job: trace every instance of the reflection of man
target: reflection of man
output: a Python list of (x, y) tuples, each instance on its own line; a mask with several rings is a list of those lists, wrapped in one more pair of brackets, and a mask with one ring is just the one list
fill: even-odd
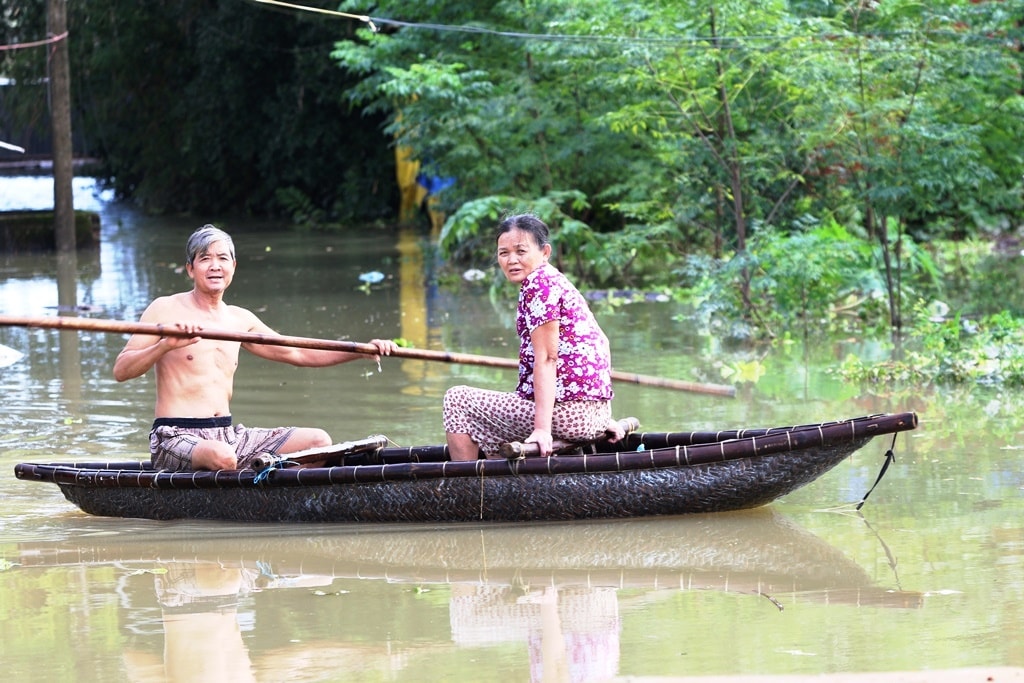
[(227, 568), (211, 563), (174, 563), (169, 565), (166, 576), (157, 575), (155, 582), (157, 596), (163, 608), (164, 640), (164, 672), (168, 681), (255, 681), (248, 652), (244, 646), (237, 613), (239, 594), (249, 590), (255, 577), (253, 572), (238, 568)]
[[(242, 626), (253, 614), (239, 614), (240, 598), (265, 589), (286, 587), (297, 588), (329, 585), (334, 577), (323, 575), (300, 575), (276, 576), (248, 567), (229, 567), (214, 561), (196, 562), (169, 562), (161, 566), (161, 572), (154, 572), (154, 588), (162, 610), (164, 645), (162, 661), (142, 652), (125, 652), (125, 662), (129, 679), (137, 683), (198, 682), (248, 682), (256, 680), (254, 670), (281, 672), (282, 679), (295, 672), (295, 662), (270, 660), (253, 663), (243, 640)], [(302, 663), (310, 660), (309, 652), (301, 651), (295, 658)]]
[(517, 597), (510, 586), (453, 584), (450, 608), (450, 620), (454, 642), (461, 646), (476, 646), (526, 639), (530, 658), (531, 681), (583, 682), (611, 678), (618, 674), (620, 650), (619, 638), (620, 624), (616, 591), (612, 588), (573, 586), (559, 588), (552, 586)]
[[(274, 331), (248, 309), (226, 304), (223, 299), (237, 265), (232, 237), (210, 224), (195, 231), (186, 244), (186, 270), (194, 285), (192, 290), (158, 298), (147, 307), (140, 320), (148, 323), (174, 325), (194, 337), (132, 335), (114, 363), (113, 373), (118, 382), (138, 377), (155, 367), (156, 387), (155, 421), (149, 440), (154, 467), (162, 469), (183, 470), (244, 468), (261, 453), (288, 453), (331, 445), (331, 438), (323, 429), (298, 427), (250, 428), (231, 424), (230, 402), (240, 348), (266, 359), (307, 367), (330, 366), (369, 356), (364, 354), (203, 339), (203, 328), (274, 335)], [(388, 355), (397, 348), (393, 341), (373, 339), (381, 355)]]

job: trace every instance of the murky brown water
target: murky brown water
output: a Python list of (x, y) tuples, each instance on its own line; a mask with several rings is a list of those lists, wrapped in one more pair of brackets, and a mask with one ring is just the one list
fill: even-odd
[[(645, 428), (660, 430), (792, 424), (885, 411), (918, 410), (922, 427), (897, 439), (897, 461), (859, 515), (850, 508), (873, 484), (889, 441), (873, 443), (814, 484), (763, 510), (740, 514), (568, 524), (431, 526), (249, 525), (102, 519), (78, 513), (54, 487), (15, 480), (12, 466), (21, 461), (144, 457), (153, 407), (150, 379), (114, 383), (109, 367), (125, 340), (121, 336), (0, 328), (0, 343), (25, 355), (0, 370), (4, 405), (0, 445), (0, 662), (12, 680), (593, 681), (609, 678), (900, 670), (1024, 664), (1024, 535), (1021, 524), (1021, 395), (977, 390), (892, 394), (845, 385), (824, 374), (820, 360), (869, 349), (840, 347), (776, 352), (763, 360), (768, 374), (733, 400), (626, 385), (617, 387), (616, 414), (640, 416)], [(426, 286), (420, 236), (382, 231), (351, 237), (301, 234), (226, 220), (239, 248), (239, 270), (228, 299), (253, 309), (281, 333), (365, 341), (375, 336), (404, 337), (418, 347), (513, 357), (510, 302), (492, 302), (479, 284), (453, 293)], [(514, 379), (507, 370), (387, 359), (380, 372), (368, 361), (309, 371), (249, 358), (242, 360), (233, 408), (238, 422), (323, 426), (340, 440), (381, 432), (402, 445), (441, 442), (440, 401), (445, 389), (456, 382), (508, 388)], [(0, 266), (0, 297), (4, 314), (51, 315), (69, 291), (87, 316), (134, 320), (153, 297), (188, 287), (180, 268), (184, 241), (196, 220), (145, 218), (106, 204), (101, 249), (79, 254), (70, 278), (52, 256), (4, 256)], [(745, 361), (692, 334), (667, 303), (597, 308), (620, 369), (697, 381), (724, 382), (718, 368)], [(385, 281), (362, 290), (359, 274), (379, 270)]]

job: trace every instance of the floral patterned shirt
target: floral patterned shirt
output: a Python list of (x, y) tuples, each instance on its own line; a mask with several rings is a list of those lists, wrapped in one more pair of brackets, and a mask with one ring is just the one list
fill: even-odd
[(608, 339), (600, 328), (582, 295), (557, 268), (545, 262), (521, 282), (516, 322), (517, 332), (521, 339), (520, 352), (518, 394), (529, 401), (534, 399), (533, 375), (535, 356), (530, 333), (544, 323), (557, 320), (559, 327), (558, 356), (556, 367), (556, 402), (575, 401), (608, 401), (612, 399), (610, 350)]

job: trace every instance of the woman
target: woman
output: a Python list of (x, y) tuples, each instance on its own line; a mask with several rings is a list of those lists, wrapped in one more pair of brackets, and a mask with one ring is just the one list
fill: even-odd
[(520, 285), (516, 328), (520, 337), (519, 382), (515, 392), (498, 392), (464, 386), (453, 387), (445, 393), (443, 414), (447, 440), (452, 460), (476, 460), (481, 452), (487, 457), (498, 457), (499, 445), (513, 440), (537, 444), (542, 456), (552, 455), (554, 438), (577, 442), (596, 440), (608, 433), (612, 442), (618, 441), (624, 434), (611, 415), (610, 351), (608, 341), (581, 294), (549, 261), (551, 250), (547, 225), (534, 216), (526, 214), (506, 218), (497, 229), (497, 262), (508, 280)]

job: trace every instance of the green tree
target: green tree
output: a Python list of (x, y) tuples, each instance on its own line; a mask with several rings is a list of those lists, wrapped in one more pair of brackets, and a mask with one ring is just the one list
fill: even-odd
[[(475, 0), (452, 3), (403, 3), (391, 0), (374, 4), (374, 16), (401, 18), (402, 25), (375, 20), (381, 32), (361, 29), (353, 39), (339, 42), (334, 56), (362, 80), (349, 94), (359, 106), (388, 117), (388, 131), (398, 143), (412, 147), (437, 175), (455, 177), (457, 182), (440, 197), (447, 209), (467, 208), (454, 216), (441, 243), (448, 250), (465, 249), (467, 242), (479, 244), (478, 259), (490, 254), (494, 246), (478, 234), (483, 225), (475, 219), (503, 211), (540, 210), (554, 202), (558, 208), (547, 216), (557, 232), (565, 225), (573, 229), (558, 237), (565, 257), (587, 251), (623, 254), (610, 270), (580, 265), (597, 278), (630, 279), (637, 263), (651, 264), (664, 239), (644, 239), (610, 203), (621, 200), (624, 175), (650, 176), (651, 161), (639, 140), (611, 131), (602, 119), (610, 104), (624, 99), (614, 75), (626, 63), (620, 39), (603, 35), (613, 18), (632, 9), (605, 2), (492, 3)], [(498, 199), (499, 208), (485, 210), (473, 203), (488, 198)], [(367, 5), (351, 1), (342, 7), (351, 12), (367, 12)], [(627, 226), (632, 233), (625, 245), (611, 235), (622, 235)], [(661, 249), (673, 255), (677, 249)]]
[[(31, 148), (34, 136), (48, 139), (50, 113), (46, 94), (47, 46), (0, 51), (0, 77), (9, 80), (10, 84), (0, 90), (0, 130), (9, 136), (4, 141)], [(31, 44), (46, 38), (46, 1), (20, 2), (16, 0), (0, 0), (0, 43), (9, 46)]]
[[(607, 3), (494, 3), (470, 0), (451, 3), (375, 3), (375, 14), (400, 17), (407, 25), (396, 27), (383, 22), (380, 33), (361, 29), (357, 38), (339, 42), (334, 57), (363, 80), (348, 95), (367, 110), (389, 116), (388, 132), (403, 144), (414, 146), (422, 160), (435, 163), (437, 172), (459, 178), (451, 194), (463, 200), (501, 193), (529, 198), (572, 186), (600, 187), (616, 174), (607, 163), (595, 163), (594, 154), (606, 153), (616, 160), (628, 152), (628, 142), (608, 132), (595, 118), (607, 94), (607, 47), (574, 36), (567, 42), (537, 38), (576, 16), (581, 21), (592, 9), (611, 8)], [(353, 1), (343, 6), (352, 12), (367, 9)]]
[[(202, 0), (163, 0), (141, 3), (118, 0), (99, 0), (69, 4), (72, 90), (84, 152), (100, 160), (99, 172), (123, 198), (130, 198), (152, 212), (299, 214), (308, 221), (367, 220), (391, 216), (397, 208), (393, 158), (379, 134), (380, 120), (352, 108), (342, 97), (353, 80), (328, 57), (335, 39), (350, 27), (349, 23), (317, 15), (276, 10), (245, 2), (213, 3)], [(26, 0), (3, 16), (9, 34), (21, 35), (25, 17), (35, 21), (45, 0)], [(37, 79), (46, 73), (34, 64), (40, 55), (26, 55), (23, 69), (36, 69)]]
[[(756, 223), (784, 223), (801, 217), (800, 186), (810, 160), (805, 141), (808, 130), (816, 126), (810, 105), (820, 97), (821, 80), (809, 77), (816, 65), (813, 59), (795, 58), (791, 43), (821, 30), (816, 21), (791, 17), (784, 1), (756, 3), (712, 1), (673, 5), (664, 3), (655, 20), (644, 26), (662, 40), (638, 45), (633, 55), (633, 67), (622, 74), (627, 90), (643, 94), (605, 117), (614, 130), (647, 138), (662, 170), (655, 183), (661, 188), (660, 203), (620, 204), (620, 208), (644, 222), (669, 220), (717, 256), (735, 253), (745, 262), (750, 233)], [(750, 292), (752, 271), (743, 266), (734, 272), (745, 311), (750, 315), (754, 307)]]
[(955, 2), (943, 7), (910, 2), (893, 2), (870, 7), (851, 5), (836, 18), (843, 33), (836, 34), (837, 66), (830, 79), (837, 95), (820, 113), (827, 126), (814, 143), (835, 183), (828, 195), (848, 197), (849, 216), (860, 224), (864, 235), (878, 244), (881, 266), (887, 286), (890, 326), (897, 337), (903, 324), (901, 285), (908, 233), (921, 240), (945, 236), (965, 236), (998, 229), (1001, 215), (1020, 211), (1020, 181), (1008, 182), (1004, 166), (1022, 168), (1018, 152), (991, 154), (986, 149), (1002, 130), (1020, 130), (1020, 96), (1012, 92), (1022, 66), (1018, 54), (1007, 50), (1004, 41), (1011, 26), (1004, 15), (980, 8), (976, 3)]

